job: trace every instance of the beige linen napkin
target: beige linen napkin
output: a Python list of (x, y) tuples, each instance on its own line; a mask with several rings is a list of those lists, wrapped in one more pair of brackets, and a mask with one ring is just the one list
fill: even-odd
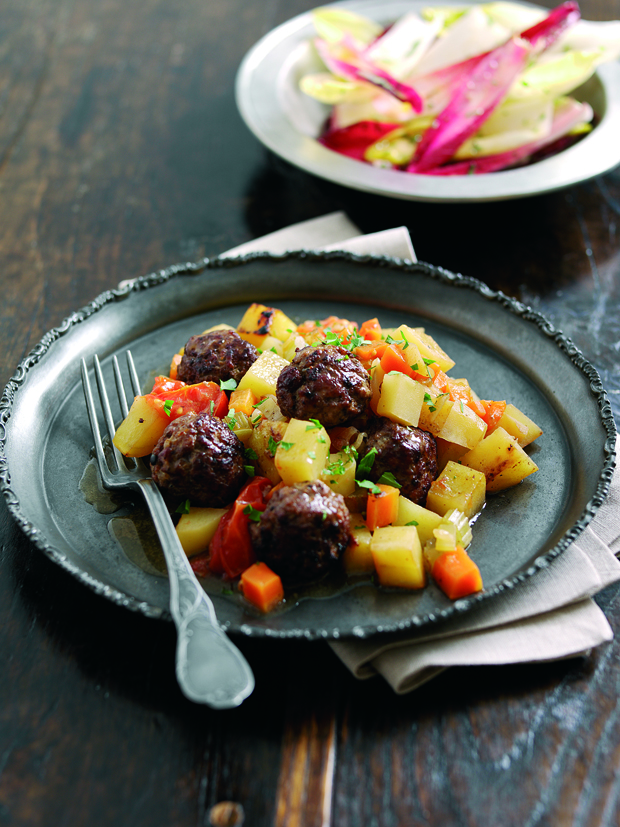
[[(591, 597), (620, 578), (620, 564), (614, 555), (620, 552), (620, 469), (615, 475), (609, 496), (590, 525), (569, 548), (548, 566), (514, 590), (505, 592), (463, 616), (458, 615), (440, 626), (383, 636), (377, 639), (336, 641), (330, 644), (333, 650), (358, 678), (381, 674), (398, 694), (411, 691), (450, 666), (500, 664), (555, 660), (582, 654), (613, 637), (613, 633), (604, 615)], [(291, 226), (228, 251), (222, 256), (234, 256), (259, 251), (279, 253), (301, 249), (340, 249), (361, 254), (386, 255), (410, 261), (416, 260), (409, 233), (402, 227), (364, 236), (342, 212), (332, 214)]]

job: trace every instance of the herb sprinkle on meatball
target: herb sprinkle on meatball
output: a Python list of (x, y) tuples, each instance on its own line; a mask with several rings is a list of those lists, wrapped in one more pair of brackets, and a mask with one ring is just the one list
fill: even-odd
[(275, 489), (259, 522), (250, 523), (250, 532), (253, 546), (258, 558), (263, 561), (288, 584), (298, 584), (317, 580), (332, 570), (350, 541), (350, 516), (342, 496), (335, 493), (322, 481), (315, 480)]
[(331, 345), (308, 346), (297, 352), (291, 363), (282, 370), (278, 378), (276, 394), (279, 407), (285, 416), (304, 420), (317, 419), (327, 428), (348, 424), (367, 411), (371, 394), (369, 375), (360, 360), (343, 347)]
[(255, 346), (241, 338), (236, 331), (221, 329), (190, 337), (184, 349), (183, 356), (177, 370), (177, 378), (189, 384), (193, 384), (203, 381), (211, 381), (216, 383), (233, 379), (237, 384), (258, 357), (258, 352)]
[(225, 422), (204, 411), (199, 413), (191, 412), (175, 419), (167, 425), (151, 456), (152, 478), (159, 487), (170, 494), (189, 498), (194, 505), (221, 506), (229, 504), (236, 498), (246, 477), (244, 467), (244, 446)]

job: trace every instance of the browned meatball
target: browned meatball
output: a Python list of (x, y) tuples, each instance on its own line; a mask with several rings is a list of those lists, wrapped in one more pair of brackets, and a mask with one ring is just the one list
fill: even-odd
[(185, 346), (184, 353), (177, 371), (177, 378), (189, 384), (193, 384), (203, 381), (219, 382), (233, 379), (238, 383), (259, 355), (255, 346), (241, 338), (237, 332), (232, 330), (215, 330), (205, 334), (192, 336)]
[(318, 579), (332, 569), (348, 545), (350, 537), (350, 516), (342, 496), (333, 492), (325, 483), (317, 480), (276, 489), (259, 521), (250, 524), (251, 539), (258, 558), (263, 561), (279, 575), (286, 584), (297, 584)]
[(218, 506), (227, 505), (235, 499), (245, 479), (243, 444), (224, 422), (206, 412), (197, 413), (191, 412), (172, 421), (166, 428), (151, 456), (152, 478), (160, 488), (174, 495), (189, 498), (194, 505)]
[(366, 412), (371, 394), (369, 376), (360, 361), (347, 350), (338, 346), (305, 347), (297, 353), (290, 364), (283, 369), (278, 378), (276, 395), (279, 407), (285, 416), (304, 420), (317, 419), (327, 428), (345, 425)]
[(371, 429), (360, 450), (360, 459), (374, 449), (377, 451), (368, 477), (376, 483), (385, 472), (390, 472), (401, 485), (401, 494), (416, 503), (423, 505), (432, 481), (437, 477), (437, 456), (435, 439), (431, 434), (418, 428), (401, 425), (383, 417), (378, 417), (373, 423)]

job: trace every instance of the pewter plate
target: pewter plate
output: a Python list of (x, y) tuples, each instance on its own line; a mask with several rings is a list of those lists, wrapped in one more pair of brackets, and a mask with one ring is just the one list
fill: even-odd
[[(476, 202), (504, 200), (547, 193), (585, 181), (615, 167), (620, 161), (620, 62), (602, 65), (591, 79), (572, 95), (590, 103), (599, 121), (594, 130), (575, 145), (554, 156), (522, 168), (480, 175), (446, 177), (408, 174), (400, 171), (378, 168), (328, 150), (317, 142), (330, 108), (300, 92), (299, 81), (308, 72), (325, 71), (310, 42), (315, 35), (310, 12), (295, 17), (267, 34), (247, 53), (239, 68), (236, 81), (236, 99), (239, 110), (247, 126), (266, 147), (292, 164), (315, 175), (350, 188), (402, 199), (435, 202)], [(409, 11), (418, 11), (429, 4), (420, 0), (351, 0), (338, 5), (387, 25)], [(443, 5), (463, 5), (449, 2)]]
[(168, 366), (171, 355), (193, 334), (221, 321), (235, 325), (250, 301), (279, 306), (296, 320), (337, 314), (360, 322), (376, 315), (386, 327), (404, 323), (425, 327), (457, 361), (454, 375), (467, 376), (482, 398), (511, 399), (545, 430), (531, 453), (540, 470), (515, 488), (491, 498), (476, 525), (471, 554), (480, 566), (485, 585), (484, 593), (452, 603), (433, 585), (414, 593), (383, 591), (369, 584), (329, 585), (312, 596), (290, 596), (283, 610), (266, 617), (256, 615), (216, 579), (204, 583), (213, 596), (220, 621), (229, 631), (258, 636), (322, 638), (360, 636), (427, 625), (501, 596), (547, 565), (583, 530), (608, 492), (614, 461), (615, 425), (598, 374), (571, 342), (536, 313), (477, 282), (424, 264), (407, 265), (393, 259), (336, 253), (291, 253), (280, 256), (262, 254), (183, 265), (137, 280), (132, 286), (105, 293), (48, 333), (21, 365), (3, 393), (0, 415), (0, 483), (10, 509), (20, 526), (39, 548), (93, 590), (126, 607), (151, 616), (167, 617), (168, 579), (130, 557), (111, 532), (114, 518), (131, 522), (138, 511), (130, 501), (114, 514), (101, 514), (85, 501), (79, 486), (92, 445), (79, 374), (80, 358), (99, 353), (111, 387), (111, 357), (130, 347), (144, 381)]

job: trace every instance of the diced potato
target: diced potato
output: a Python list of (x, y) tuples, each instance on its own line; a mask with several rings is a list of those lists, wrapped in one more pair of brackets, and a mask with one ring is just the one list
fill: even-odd
[(372, 534), (363, 521), (356, 515), (352, 515), (351, 528), (351, 541), (343, 555), (343, 564), (347, 573), (352, 574), (372, 573), (375, 569), (371, 548), (371, 544)]
[(163, 416), (148, 402), (144, 396), (138, 396), (134, 400), (127, 417), (119, 426), (113, 440), (114, 444), (123, 455), (130, 457), (141, 457), (150, 455), (170, 420), (168, 417)]
[(371, 394), (370, 406), (372, 411), (376, 413), (380, 398), (382, 382), (386, 374), (378, 360), (373, 364), (370, 375), (370, 382)]
[(268, 351), (274, 352), (281, 356), (282, 356), (283, 346), (283, 342), (271, 335), (267, 335), (260, 344), (259, 348), (259, 352), (263, 352)]
[(273, 485), (279, 484), (281, 478), (275, 464), (276, 443), (280, 442), (284, 435), (288, 423), (281, 421), (264, 420), (253, 429), (246, 446), (257, 454), (257, 458), (254, 462), (259, 472), (270, 480)]
[(275, 395), (268, 395), (256, 403), (254, 410), (250, 417), (253, 424), (257, 424), (265, 419), (273, 421), (288, 421), (288, 418), (283, 415), (278, 405)]
[(422, 545), (433, 537), (433, 530), (437, 528), (441, 522), (442, 518), (440, 515), (424, 507), (412, 502), (401, 494), (399, 501), (399, 507), (398, 516), (394, 524), (398, 526), (406, 526), (412, 523), (416, 527), (420, 541)]
[(432, 387), (427, 389), (427, 393), (424, 398), (424, 402), (420, 412), (418, 427), (431, 433), (436, 436), (439, 434), (451, 410), (454, 403), (449, 399), (449, 394), (443, 393)]
[(498, 426), (504, 428), (509, 434), (515, 438), (521, 447), (525, 447), (542, 435), (543, 430), (517, 408), (513, 405), (508, 403), (505, 411), (498, 423)]
[(438, 437), (436, 437), (437, 453), (437, 465), (440, 472), (444, 469), (448, 461), (453, 461), (458, 462), (463, 455), (469, 451), (467, 447), (452, 443)]
[(284, 483), (288, 485), (296, 483), (319, 479), (324, 468), (329, 454), (330, 440), (324, 428), (309, 421), (295, 419), (291, 419), (288, 424), (282, 440), (278, 446), (275, 458), (275, 465)]
[(355, 480), (356, 466), (355, 458), (344, 451), (329, 454), (325, 468), (321, 473), (321, 479), (336, 493), (340, 494), (345, 497), (352, 495), (355, 490), (356, 484)]
[(462, 512), (470, 519), (482, 509), (485, 500), (486, 480), (485, 476), (482, 472), (458, 463), (450, 461), (435, 481), (431, 484), (426, 503), (427, 508), (442, 516), (450, 510), (455, 508)]
[(488, 491), (498, 491), (515, 485), (523, 479), (538, 470), (537, 466), (513, 437), (503, 427), (498, 427), (491, 435), (487, 437), (474, 449), (463, 456), (461, 462), (466, 466), (484, 474), (486, 479), (486, 487)]
[(423, 588), (425, 584), (425, 571), (421, 546), (416, 527), (412, 526), (387, 526), (376, 529), (372, 536), (371, 543), (371, 550), (374, 563), (380, 583), (385, 586), (415, 589)]
[(236, 330), (242, 338), (258, 347), (262, 347), (266, 336), (272, 336), (282, 342), (289, 338), (292, 331), (296, 330), (296, 324), (280, 310), (260, 304), (253, 303), (246, 311)]
[(377, 408), (377, 413), (391, 420), (404, 425), (417, 427), (426, 391), (424, 386), (403, 373), (394, 372), (385, 375), (381, 387)]
[(214, 535), (222, 517), (226, 514), (228, 509), (219, 508), (190, 507), (189, 512), (182, 515), (176, 527), (176, 531), (182, 546), (188, 557), (206, 551)]
[(394, 338), (399, 338), (401, 330), (409, 342), (417, 347), (422, 357), (431, 360), (436, 363), (441, 370), (446, 372), (456, 364), (445, 352), (430, 335), (425, 333), (422, 328), (411, 328), (406, 325), (402, 325), (398, 328)]
[(226, 422), (233, 432), (243, 443), (247, 447), (253, 431), (250, 421), (250, 418), (246, 414), (236, 411), (231, 408), (225, 418)]
[(436, 435), (447, 441), (467, 448), (471, 450), (482, 440), (486, 433), (487, 425), (476, 413), (463, 403), (457, 401), (452, 404), (444, 424)]
[(237, 386), (239, 390), (250, 388), (258, 399), (271, 394), (275, 395), (278, 376), (283, 368), (289, 364), (283, 357), (269, 351), (260, 354), (256, 360), (244, 375)]
[(302, 336), (295, 332), (292, 332), (283, 344), (282, 355), (289, 363), (293, 359), (297, 351), (306, 347), (308, 343), (306, 341)]

